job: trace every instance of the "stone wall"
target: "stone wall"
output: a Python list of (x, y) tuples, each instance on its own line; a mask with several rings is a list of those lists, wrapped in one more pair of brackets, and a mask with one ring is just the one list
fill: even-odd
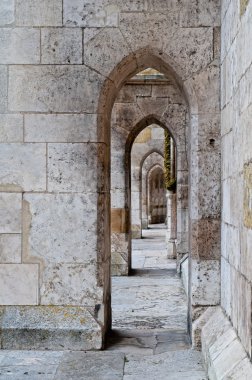
[[(178, 167), (186, 172), (189, 163), (190, 203), (189, 219), (191, 267), (189, 300), (192, 319), (196, 318), (206, 305), (219, 303), (219, 279), (220, 215), (219, 96), (219, 0), (203, 1), (174, 0), (170, 1), (60, 0), (11, 0), (1, 2), (0, 13), (0, 137), (1, 141), (0, 158), (0, 239), (1, 243), (0, 288), (2, 347), (32, 348), (35, 341), (40, 348), (83, 349), (100, 348), (106, 331), (110, 325), (110, 124), (113, 104), (122, 85), (137, 72), (148, 67), (154, 67), (172, 80), (187, 106), (165, 105), (161, 116), (153, 104), (147, 114), (149, 122), (157, 119), (170, 130), (176, 142), (178, 151)], [(139, 118), (145, 122), (137, 128), (142, 129), (147, 120), (145, 111)], [(186, 133), (184, 131), (186, 110), (189, 110)], [(141, 107), (149, 109), (148, 99), (144, 99)], [(183, 187), (184, 177), (178, 176), (178, 181)], [(128, 125), (137, 125), (132, 118)]]
[(227, 316), (231, 321), (247, 353), (251, 356), (251, 304), (252, 258), (251, 254), (252, 240), (252, 206), (251, 202), (252, 188), (252, 167), (251, 163), (252, 157), (252, 127), (251, 123), (252, 111), (252, 94), (251, 90), (252, 82), (252, 52), (250, 46), (250, 41), (252, 37), (251, 21), (252, 15), (252, 2), (248, 2), (246, 10), (243, 8), (243, 4), (235, 1), (224, 1), (222, 7), (222, 50), (221, 59), (222, 93), (221, 105), (222, 115), (222, 200), (223, 211), (222, 216), (222, 304)]

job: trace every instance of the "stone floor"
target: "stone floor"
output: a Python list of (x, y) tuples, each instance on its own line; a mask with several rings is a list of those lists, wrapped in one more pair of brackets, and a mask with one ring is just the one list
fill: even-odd
[(163, 226), (151, 226), (153, 227), (143, 232), (144, 239), (133, 241), (132, 272), (131, 277), (114, 277), (112, 283), (113, 331), (109, 339), (106, 351), (96, 352), (0, 351), (0, 380), (7, 380), (125, 380), (207, 380), (203, 366), (201, 353), (191, 350), (188, 336), (186, 331), (187, 315), (186, 298), (180, 279), (176, 273), (175, 262), (166, 258), (164, 232)]

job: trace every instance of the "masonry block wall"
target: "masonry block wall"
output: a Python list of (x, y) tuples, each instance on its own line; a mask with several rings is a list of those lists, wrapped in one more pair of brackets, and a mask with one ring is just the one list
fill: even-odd
[[(0, 226), (1, 262), (0, 266), (1, 342), (3, 348), (40, 348), (81, 349), (100, 348), (110, 319), (110, 123), (113, 104), (121, 86), (136, 72), (148, 67), (153, 67), (174, 78), (185, 98), (189, 110), (188, 159), (190, 175), (190, 216), (191, 292), (189, 296), (192, 318), (196, 318), (207, 305), (219, 303), (220, 213), (219, 100), (219, 50), (220, 12), (218, 0), (204, 1), (174, 0), (170, 1), (72, 0), (2, 0), (0, 10), (0, 143)], [(172, 112), (167, 108), (167, 121)]]
[(252, 244), (252, 152), (251, 148), (252, 144), (252, 93), (251, 89), (252, 83), (252, 52), (250, 46), (252, 35), (251, 23), (252, 17), (252, 4), (250, 0), (245, 7), (244, 2), (224, 1), (222, 5), (222, 38), (221, 69), (222, 81), (221, 90), (222, 98), (221, 102), (222, 116), (222, 203), (223, 210), (222, 215), (222, 305), (236, 330), (247, 353), (251, 356), (251, 316)]

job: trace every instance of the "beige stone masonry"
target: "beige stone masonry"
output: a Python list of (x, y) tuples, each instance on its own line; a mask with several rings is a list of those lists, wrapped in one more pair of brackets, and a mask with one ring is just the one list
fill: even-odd
[(39, 303), (38, 294), (38, 277), (39, 273), (37, 264), (0, 264), (0, 289), (1, 287), (0, 304), (3, 305), (35, 305)]
[(202, 329), (202, 349), (205, 361), (207, 365), (209, 380), (239, 379), (248, 380), (252, 377), (252, 366), (250, 361), (235, 331), (220, 307), (219, 307), (216, 312), (210, 317)]

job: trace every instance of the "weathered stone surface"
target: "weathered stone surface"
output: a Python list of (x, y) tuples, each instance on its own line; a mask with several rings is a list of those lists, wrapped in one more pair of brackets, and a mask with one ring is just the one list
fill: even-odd
[(204, 326), (215, 312), (216, 312), (217, 308), (215, 307), (208, 307), (199, 318), (198, 318), (193, 322), (192, 329), (192, 344), (193, 348), (199, 351), (201, 351), (201, 333), (202, 329)]
[[(84, 63), (98, 71), (104, 75), (108, 76), (115, 67), (115, 62), (119, 62), (129, 54), (130, 50), (128, 45), (119, 29), (109, 28), (104, 28), (98, 32), (98, 33), (88, 40), (89, 41), (85, 44), (84, 55)], [(113, 61), (110, 59), (113, 55)], [(84, 33), (87, 33), (85, 29)]]
[(218, 114), (220, 108), (219, 97), (219, 83), (220, 71), (218, 61), (215, 61), (208, 66), (205, 70), (201, 71), (191, 78), (187, 80), (189, 84), (193, 85), (197, 99), (199, 113), (204, 113)]
[(102, 289), (98, 288), (96, 275), (97, 271), (97, 264), (94, 262), (89, 263), (48, 263), (45, 267), (41, 276), (41, 286), (40, 293), (42, 305), (69, 305), (94, 306), (102, 303)]
[(24, 135), (25, 142), (82, 142), (95, 141), (97, 140), (96, 123), (97, 114), (27, 114), (25, 117), (25, 137)]
[(21, 263), (21, 234), (0, 234), (0, 263)]
[[(11, 111), (60, 112), (85, 112), (92, 113), (96, 111), (99, 93), (102, 77), (98, 74), (85, 66), (79, 65), (55, 65), (35, 66), (32, 65), (28, 66), (11, 66), (9, 72), (9, 107)], [(30, 80), (27, 82), (27, 77)]]
[[(28, 236), (26, 258), (35, 257), (46, 262), (56, 263), (89, 263), (96, 259), (96, 217), (97, 198), (96, 194), (88, 194), (82, 195), (60, 194), (56, 195), (50, 194), (26, 194), (24, 198), (26, 205), (25, 215), (27, 219), (24, 227), (27, 231)], [(80, 212), (83, 217), (79, 218)]]
[(32, 28), (0, 28), (0, 64), (35, 64), (40, 62), (40, 34), (39, 30)]
[(191, 278), (192, 294), (192, 305), (218, 305), (220, 302), (220, 264), (219, 260), (213, 260), (202, 260), (200, 261), (192, 260)]
[(15, 19), (15, 0), (1, 0), (0, 3), (0, 25), (10, 25), (14, 23)]
[(16, 0), (16, 24), (19, 26), (62, 26), (62, 0), (45, 0), (41, 2), (40, 0)]
[(63, 358), (56, 375), (55, 380), (66, 380), (70, 379), (77, 380), (81, 378), (85, 373), (85, 380), (93, 380), (95, 375), (96, 380), (117, 380), (122, 379), (124, 366), (124, 354), (107, 352), (99, 353), (85, 353), (66, 353)]
[(178, 15), (173, 9), (168, 15), (160, 12), (154, 13), (149, 12), (139, 13), (130, 13), (126, 12), (120, 14), (120, 29), (128, 42), (129, 45), (133, 51), (146, 46), (151, 43), (151, 45), (157, 48), (163, 47), (164, 41), (170, 36), (174, 36), (175, 27), (178, 23)]
[[(35, 307), (19, 306), (7, 307), (0, 308), (1, 314), (0, 321), (2, 332), (1, 330), (2, 347), (5, 349), (15, 349), (19, 350), (26, 349), (34, 350), (38, 349), (51, 350), (80, 350), (101, 349), (101, 328), (86, 308), (82, 307), (60, 306), (37, 306)], [(50, 360), (52, 359), (48, 359), (47, 364), (56, 364)]]
[(0, 67), (0, 111), (1, 113), (5, 113), (7, 110), (7, 67), (2, 65)]
[(38, 264), (0, 264), (0, 305), (36, 305), (38, 302)]
[(191, 243), (192, 257), (199, 259), (207, 259), (216, 260), (220, 259), (221, 252), (220, 237), (221, 232), (220, 223), (220, 219), (212, 219), (201, 219), (197, 221), (192, 221), (191, 228)]
[[(202, 335), (203, 353), (208, 369), (208, 374), (210, 379), (222, 379), (226, 378), (241, 379), (241, 378), (248, 379), (252, 371), (252, 366), (247, 357), (246, 353), (233, 328), (221, 309), (219, 307), (216, 312), (213, 314), (205, 325), (202, 330)], [(243, 377), (244, 371), (245, 373), (245, 377)]]
[(0, 189), (3, 191), (10, 191), (14, 190), (19, 191), (40, 191), (46, 189), (46, 148), (45, 144), (1, 144), (0, 158), (1, 162), (0, 175)]
[(49, 64), (82, 64), (82, 30), (78, 28), (70, 28), (66, 29), (54, 28), (43, 28), (41, 32), (41, 43), (42, 49), (41, 51), (42, 63)]
[(0, 117), (0, 142), (14, 143), (17, 142), (23, 142), (23, 116), (20, 114), (1, 114)]
[[(201, 354), (192, 350), (181, 350), (181, 351), (165, 353), (151, 357), (147, 356), (140, 359), (131, 360), (125, 364), (124, 379), (127, 380), (135, 380), (141, 377), (150, 380), (154, 378), (161, 379), (166, 377), (170, 380), (181, 380), (185, 379), (200, 380), (205, 380), (206, 378), (202, 365), (202, 361)], [(181, 363), (179, 374), (177, 371), (177, 367), (178, 363)]]
[(125, 233), (126, 231), (126, 210), (124, 209), (112, 208), (111, 211), (111, 232), (114, 233)]
[(22, 195), (20, 194), (0, 193), (0, 233), (21, 233), (21, 220), (22, 200)]
[[(106, 151), (106, 146), (103, 144), (88, 143), (84, 144), (58, 144), (48, 144), (48, 187), (49, 191), (76, 192), (89, 192), (104, 191), (105, 189), (104, 166)], [(99, 183), (95, 182), (97, 178), (99, 178)]]
[(118, 17), (119, 9), (116, 2), (112, 1), (111, 2), (107, 1), (99, 0), (88, 0), (84, 3), (80, 0), (65, 0), (64, 5), (64, 14), (63, 12), (64, 25), (87, 27), (103, 27), (107, 26), (112, 27), (118, 26)]
[(185, 0), (182, 0), (180, 18), (180, 26), (190, 28), (190, 27), (213, 26), (220, 26), (220, 0), (211, 0), (206, 2), (203, 0), (194, 0), (189, 3)]

